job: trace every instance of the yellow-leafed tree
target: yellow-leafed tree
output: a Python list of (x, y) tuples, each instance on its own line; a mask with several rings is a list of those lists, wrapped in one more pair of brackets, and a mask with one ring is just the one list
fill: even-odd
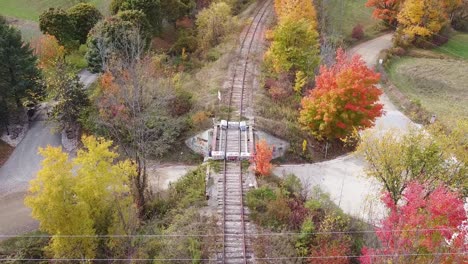
[(93, 227), (93, 222), (89, 213), (89, 205), (80, 202), (74, 190), (78, 179), (72, 175), (72, 162), (69, 160), (68, 155), (59, 148), (49, 146), (43, 149), (39, 149), (39, 153), (45, 158), (42, 162), (42, 168), (38, 173), (37, 178), (32, 180), (30, 183), (29, 195), (25, 198), (25, 204), (32, 209), (32, 216), (39, 221), (41, 230), (53, 235), (62, 235), (53, 237), (47, 250), (52, 252), (55, 258), (91, 258), (95, 257), (95, 250), (97, 246), (97, 240), (87, 237), (77, 237), (71, 238), (63, 236), (70, 235), (94, 235), (95, 231)]
[(313, 79), (315, 69), (319, 63), (319, 52), (318, 33), (308, 21), (304, 19), (297, 20), (290, 17), (288, 17), (281, 21), (275, 29), (273, 34), (274, 39), (269, 49), (265, 54), (265, 60), (268, 66), (277, 74), (284, 72), (295, 71), (302, 71), (306, 77)]
[(447, 22), (447, 17), (440, 0), (406, 0), (397, 18), (402, 32), (407, 35), (412, 39), (415, 39), (419, 37), (428, 38), (438, 34)]
[[(59, 148), (48, 147), (39, 151), (45, 157), (37, 178), (31, 181), (29, 194), (25, 200), (26, 205), (32, 208), (32, 216), (40, 222), (40, 229), (52, 235), (52, 239), (48, 249), (57, 258), (63, 257), (70, 258), (93, 258), (96, 254), (98, 242), (94, 235), (104, 235), (112, 233), (118, 235), (130, 235), (137, 227), (136, 209), (132, 202), (132, 198), (130, 194), (130, 178), (136, 175), (136, 168), (129, 160), (116, 162), (118, 155), (110, 149), (113, 142), (91, 136), (82, 138), (84, 148), (77, 153), (77, 157), (70, 162), (68, 155)], [(118, 249), (119, 254), (125, 255), (126, 247), (121, 242), (110, 239), (105, 242), (112, 249)], [(87, 235), (84, 237), (78, 237), (74, 235)], [(66, 237), (73, 234), (74, 238)]]
[(306, 19), (309, 23), (310, 22), (313, 28), (317, 28), (317, 17), (316, 10), (311, 0), (275, 0), (275, 10), (279, 20), (289, 17), (294, 20)]

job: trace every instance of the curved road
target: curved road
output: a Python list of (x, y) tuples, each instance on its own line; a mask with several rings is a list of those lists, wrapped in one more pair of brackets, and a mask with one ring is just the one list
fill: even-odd
[[(30, 215), (30, 209), (23, 205), (23, 200), (28, 188), (28, 182), (35, 177), (40, 168), (42, 158), (38, 153), (38, 147), (55, 146), (61, 146), (61, 134), (54, 132), (54, 126), (46, 121), (44, 110), (39, 110), (41, 111), (36, 119), (30, 123), (30, 127), (22, 141), (17, 146), (7, 161), (0, 169), (0, 235), (10, 235), (23, 233), (37, 229), (38, 225), (37, 221), (33, 220)], [(87, 87), (97, 79), (97, 75), (92, 74), (85, 70), (78, 74), (82, 83)]]
[[(343, 209), (343, 211), (366, 221), (371, 222), (381, 219), (384, 215), (385, 211), (380, 201), (379, 196), (381, 187), (379, 183), (370, 179), (364, 177), (365, 161), (362, 157), (351, 154), (331, 160), (319, 163), (295, 165), (285, 165), (275, 168), (274, 172), (278, 175), (293, 173), (300, 178), (304, 186), (308, 188), (318, 185), (321, 189), (330, 194), (330, 198)], [(384, 93), (380, 99), (384, 106), (384, 115), (377, 120), (375, 130), (383, 131), (392, 128), (406, 129), (414, 123), (396, 108), (396, 107)], [(351, 54), (359, 54), (370, 68), (374, 67), (377, 61), (380, 51), (388, 48), (392, 46), (391, 34), (387, 34), (354, 47), (348, 52)]]

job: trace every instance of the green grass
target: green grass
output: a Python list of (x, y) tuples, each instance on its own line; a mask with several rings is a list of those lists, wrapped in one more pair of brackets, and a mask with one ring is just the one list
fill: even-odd
[(452, 37), (447, 43), (442, 46), (435, 49), (435, 51), (456, 57), (461, 58), (468, 59), (468, 33), (461, 33)]
[(79, 71), (87, 67), (87, 62), (85, 58), (85, 55), (87, 50), (87, 46), (82, 44), (78, 50), (74, 50), (69, 54), (66, 57), (66, 61), (77, 71)]
[[(379, 25), (379, 20), (372, 18), (372, 13), (373, 9), (365, 7), (366, 0), (330, 0), (326, 8), (327, 20), (327, 27), (326, 32), (339, 38), (345, 38), (350, 39), (352, 28), (358, 24), (364, 25), (365, 38), (371, 38), (376, 36), (380, 32), (381, 28)], [(320, 12), (319, 8), (316, 9)]]
[(398, 89), (410, 99), (421, 104), (424, 109), (432, 113), (436, 114), (437, 118), (448, 126), (460, 119), (468, 119), (468, 108), (465, 106), (468, 99), (468, 76), (465, 71), (468, 67), (468, 62), (460, 60), (420, 58), (407, 58), (395, 59), (389, 66), (388, 71), (391, 82), (398, 87)]
[[(5, 16), (28, 20), (37, 21), (39, 20), (39, 15), (45, 10), (51, 7), (59, 8), (68, 8), (79, 2), (78, 0), (0, 0), (0, 14)], [(108, 6), (111, 0), (93, 0), (88, 2), (93, 4), (104, 14), (108, 14)]]
[[(11, 24), (21, 31), (23, 39), (28, 41), (42, 35), (38, 25), (39, 15), (44, 11), (51, 7), (69, 8), (80, 1), (78, 0), (0, 0), (0, 15), (7, 17), (10, 24)], [(100, 10), (103, 15), (109, 15), (109, 7), (111, 0), (89, 0), (88, 2), (93, 4)]]

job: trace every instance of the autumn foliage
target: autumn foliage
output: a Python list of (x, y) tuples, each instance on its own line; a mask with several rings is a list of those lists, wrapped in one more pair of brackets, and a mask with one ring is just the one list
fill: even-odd
[(398, 15), (397, 19), (403, 33), (407, 35), (412, 39), (416, 37), (431, 37), (438, 33), (447, 22), (447, 15), (440, 0), (406, 0), (403, 5), (401, 10)]
[[(466, 263), (467, 257), (460, 254), (468, 251), (468, 245), (464, 243), (468, 229), (460, 225), (467, 219), (463, 201), (456, 192), (452, 192), (443, 186), (437, 187), (433, 192), (429, 192), (424, 186), (416, 182), (411, 182), (403, 195), (403, 202), (396, 205), (387, 192), (381, 199), (389, 210), (389, 216), (382, 221), (381, 225), (377, 230), (377, 235), (382, 247), (377, 249), (363, 247), (360, 259), (362, 264), (379, 263)], [(377, 257), (374, 255), (386, 255)]]
[(33, 45), (35, 55), (38, 57), (38, 67), (44, 70), (51, 69), (59, 59), (63, 58), (65, 54), (65, 50), (64, 46), (60, 45), (58, 41), (55, 37), (51, 35), (45, 34), (39, 38), (32, 41), (32, 47)]
[(312, 27), (315, 28), (317, 27), (317, 16), (315, 8), (312, 1), (304, 0), (275, 0), (275, 11), (280, 21), (281, 20), (287, 17), (296, 20), (305, 19), (310, 22)]
[(255, 166), (255, 173), (258, 175), (266, 176), (270, 174), (272, 169), (272, 165), (271, 162), (272, 158), (273, 150), (268, 144), (265, 140), (260, 140), (257, 144), (256, 142), (255, 151), (252, 160)]
[(395, 26), (397, 22), (397, 17), (400, 7), (403, 2), (403, 0), (368, 0), (366, 4), (366, 7), (372, 7), (374, 8), (373, 15), (374, 18), (383, 20), (386, 23), (391, 26)]
[[(285, 98), (292, 94), (294, 84), (292, 84), (293, 79), (300, 71), (300, 82), (294, 89), (299, 93), (309, 80), (313, 79), (316, 69), (320, 62), (319, 35), (317, 31), (317, 16), (313, 1), (301, 0), (275, 0), (275, 9), (278, 19), (278, 25), (271, 31), (267, 32), (267, 38), (272, 41), (270, 47), (264, 57), (265, 65), (270, 73), (272, 85), (265, 86), (274, 100), (277, 100)], [(293, 77), (285, 83), (283, 81), (285, 75)]]
[(367, 67), (359, 56), (353, 56), (350, 60), (346, 55), (342, 49), (337, 50), (336, 62), (332, 67), (321, 66), (320, 73), (316, 78), (316, 88), (302, 99), (299, 121), (305, 130), (320, 139), (331, 139), (344, 137), (351, 133), (355, 128), (359, 130), (373, 126), (376, 118), (382, 115), (383, 105), (378, 103), (379, 97), (382, 93), (376, 86), (381, 76)]

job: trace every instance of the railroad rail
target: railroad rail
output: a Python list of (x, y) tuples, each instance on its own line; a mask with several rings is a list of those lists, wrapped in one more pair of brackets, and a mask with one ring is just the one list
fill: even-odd
[(218, 182), (218, 212), (220, 216), (222, 231), (222, 252), (217, 253), (217, 263), (254, 263), (253, 252), (249, 238), (246, 234), (253, 228), (248, 221), (248, 209), (244, 207), (244, 193), (250, 187), (243, 177), (242, 160), (251, 158), (249, 154), (253, 153), (254, 140), (252, 127), (244, 120), (245, 106), (245, 91), (249, 69), (253, 67), (249, 62), (254, 41), (263, 32), (258, 30), (264, 18), (271, 10), (272, 0), (264, 0), (257, 8), (253, 19), (247, 28), (242, 40), (237, 56), (232, 77), (229, 81), (229, 94), (228, 107), (235, 110), (228, 113), (228, 118), (214, 128), (213, 139), (212, 158), (224, 160), (222, 176)]

